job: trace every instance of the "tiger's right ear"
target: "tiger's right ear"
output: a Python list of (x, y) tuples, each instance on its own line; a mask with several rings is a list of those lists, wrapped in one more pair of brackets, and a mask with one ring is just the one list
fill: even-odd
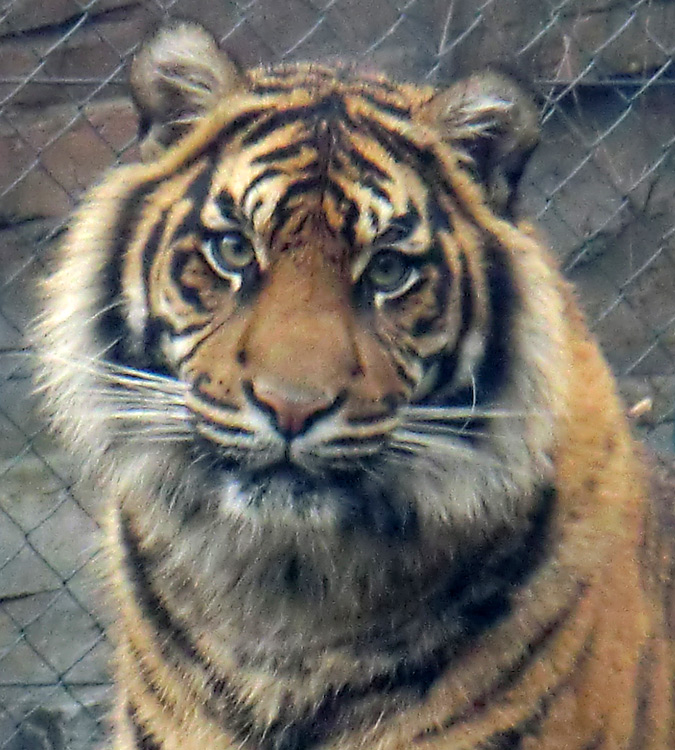
[(201, 26), (191, 22), (182, 22), (176, 25), (160, 29), (141, 49), (133, 60), (130, 77), (133, 97), (140, 116), (140, 148), (143, 161), (153, 161), (184, 135), (225, 97), (245, 87), (245, 79), (237, 67), (218, 46), (214, 37)]
[(445, 140), (451, 143), (469, 159), (493, 209), (502, 215), (512, 216), (518, 183), (528, 159), (539, 140), (539, 115), (534, 101), (513, 78), (500, 72), (487, 70), (475, 74), (441, 91), (420, 109), (418, 116), (422, 121), (437, 128)]

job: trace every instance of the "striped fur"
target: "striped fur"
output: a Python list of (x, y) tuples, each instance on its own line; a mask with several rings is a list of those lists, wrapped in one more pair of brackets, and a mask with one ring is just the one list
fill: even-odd
[(566, 284), (531, 226), (512, 217), (514, 188), (537, 135), (533, 108), (511, 82), (489, 73), (438, 92), (344, 69), (301, 64), (241, 73), (200, 28), (185, 24), (160, 32), (137, 57), (131, 78), (141, 118), (143, 163), (116, 169), (87, 196), (57, 254), (54, 270), (42, 287), (43, 314), (36, 328), (40, 385), (54, 425), (105, 499), (109, 579), (117, 613), (115, 627), (118, 700), (113, 733), (115, 750), (304, 750), (372, 747), (381, 750), (665, 750), (674, 746), (671, 593), (672, 547), (645, 490), (646, 482), (611, 377)]

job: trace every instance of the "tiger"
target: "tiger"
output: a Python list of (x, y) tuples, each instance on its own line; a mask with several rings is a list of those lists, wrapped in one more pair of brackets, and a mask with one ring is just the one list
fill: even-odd
[(131, 67), (131, 89), (139, 119), (140, 161), (114, 168), (82, 200), (40, 289), (41, 312), (34, 331), (38, 385), (51, 426), (78, 463), (102, 506), (116, 687), (110, 742), (115, 750), (661, 750), (675, 748), (671, 534), (650, 494), (645, 463), (627, 422), (614, 379), (540, 230), (517, 214), (517, 185), (539, 137), (538, 109), (524, 86), (500, 71), (485, 70), (443, 87), (401, 82), (355, 64), (286, 63), (244, 71), (199, 24), (180, 20), (160, 29), (141, 47)]

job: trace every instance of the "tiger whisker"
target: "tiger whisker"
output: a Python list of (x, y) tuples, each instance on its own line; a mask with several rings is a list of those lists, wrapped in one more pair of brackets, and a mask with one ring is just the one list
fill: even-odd
[(149, 380), (145, 381), (139, 378), (133, 379), (127, 376), (111, 375), (100, 373), (100, 376), (116, 386), (124, 387), (135, 390), (156, 391), (161, 394), (170, 395), (183, 395), (187, 392), (187, 388), (183, 387), (179, 388), (174, 386), (169, 382), (165, 382), (161, 383)]
[(192, 437), (194, 432), (178, 425), (156, 423), (152, 423), (142, 424), (144, 423), (124, 425), (119, 423), (115, 423), (108, 428), (114, 434), (129, 434), (133, 433), (150, 435), (153, 434), (165, 434), (169, 433), (177, 435), (182, 435), (186, 437)]
[[(395, 453), (399, 452), (408, 456), (412, 455), (420, 457), (444, 470), (443, 455), (468, 459), (473, 462), (477, 462), (486, 467), (503, 468), (503, 463), (496, 457), (463, 445), (457, 441), (444, 441), (416, 434), (402, 436), (398, 434), (389, 446), (388, 458), (400, 462), (407, 461), (404, 457)], [(529, 478), (529, 472), (513, 469), (513, 475)]]
[(187, 386), (180, 381), (170, 376), (150, 372), (145, 370), (141, 370), (114, 363), (105, 362), (105, 369), (135, 378), (139, 377), (144, 380), (151, 380), (165, 384), (167, 383), (172, 384), (181, 389), (186, 390)]
[(135, 400), (127, 399), (122, 400), (106, 399), (99, 399), (100, 405), (110, 408), (112, 414), (119, 414), (120, 416), (129, 415), (141, 417), (147, 413), (148, 416), (156, 415), (158, 418), (169, 417), (184, 419), (188, 419), (190, 415), (189, 411), (183, 404), (171, 401), (156, 400), (148, 397)]
[(115, 425), (111, 432), (117, 435), (129, 435), (133, 434), (150, 436), (155, 435), (168, 435), (181, 436), (188, 438), (193, 436), (192, 431), (171, 425), (150, 424), (146, 425), (131, 425), (127, 426)]
[(151, 380), (144, 380), (140, 378), (132, 378), (128, 376), (122, 376), (103, 373), (98, 373), (99, 377), (109, 382), (115, 386), (124, 387), (131, 390), (146, 391), (155, 391), (158, 393), (166, 395), (184, 396), (188, 389), (184, 387), (178, 387), (174, 385), (169, 381), (163, 382), (159, 382)]
[[(420, 434), (404, 430), (397, 430), (394, 434), (392, 443), (405, 448), (411, 453), (426, 455), (430, 453), (441, 454), (450, 454), (464, 457), (476, 460), (478, 454), (473, 448), (463, 445), (457, 441), (441, 440), (434, 436), (426, 434)], [(481, 462), (486, 458), (481, 454)], [(498, 461), (494, 461), (495, 465), (500, 465)]]
[[(161, 375), (105, 361), (100, 361), (93, 357), (81, 357), (74, 360), (68, 360), (67, 364), (71, 366), (75, 364), (83, 371), (98, 377), (107, 379), (115, 383), (144, 388), (157, 388), (163, 391), (170, 391), (183, 394), (189, 390), (187, 385), (176, 379), (165, 375)], [(66, 363), (66, 358), (50, 353), (49, 358), (57, 362)]]
[(507, 418), (523, 418), (538, 415), (538, 411), (487, 409), (480, 410), (469, 407), (422, 407), (411, 406), (401, 408), (400, 413), (407, 420), (422, 420), (429, 421), (436, 420), (443, 421), (452, 419), (473, 418), (484, 419)]
[(486, 438), (490, 435), (489, 431), (472, 428), (466, 425), (459, 426), (434, 422), (430, 423), (421, 421), (415, 422), (411, 421), (403, 424), (402, 427), (407, 430), (420, 434), (431, 434), (467, 437)]
[(184, 412), (173, 413), (162, 410), (142, 408), (132, 408), (107, 415), (111, 419), (117, 419), (122, 420), (129, 419), (133, 419), (141, 421), (145, 421), (149, 419), (163, 421), (173, 421), (180, 423), (187, 421), (189, 415), (186, 411)]
[(116, 402), (123, 400), (140, 400), (144, 398), (151, 398), (155, 401), (171, 402), (184, 404), (184, 400), (181, 396), (181, 394), (164, 392), (156, 388), (152, 387), (147, 388), (139, 385), (131, 389), (125, 389), (124, 391), (112, 389), (108, 387), (92, 388), (88, 390), (90, 395), (109, 399)]
[(124, 433), (119, 435), (113, 436), (119, 439), (123, 438), (133, 442), (145, 442), (150, 444), (163, 443), (167, 444), (169, 443), (176, 444), (185, 443), (187, 439), (187, 436), (161, 435), (129, 434)]

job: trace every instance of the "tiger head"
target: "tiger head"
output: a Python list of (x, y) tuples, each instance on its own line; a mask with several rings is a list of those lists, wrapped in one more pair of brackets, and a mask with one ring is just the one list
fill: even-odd
[(57, 423), (92, 456), (132, 461), (151, 454), (159, 467), (169, 454), (174, 471), (212, 489), (225, 512), (311, 523), (319, 519), (401, 530), (419, 516), (470, 526), (518, 512), (546, 479), (564, 373), (561, 314), (552, 267), (530, 229), (513, 221), (514, 189), (538, 136), (536, 110), (513, 82), (497, 73), (479, 74), (443, 90), (400, 84), (350, 68), (302, 64), (241, 72), (200, 27), (184, 23), (160, 32), (137, 56), (132, 71), (133, 94), (140, 116), (143, 163), (115, 170), (87, 200), (62, 247), (59, 268), (45, 286), (45, 299), (58, 299), (43, 321), (45, 385)]

